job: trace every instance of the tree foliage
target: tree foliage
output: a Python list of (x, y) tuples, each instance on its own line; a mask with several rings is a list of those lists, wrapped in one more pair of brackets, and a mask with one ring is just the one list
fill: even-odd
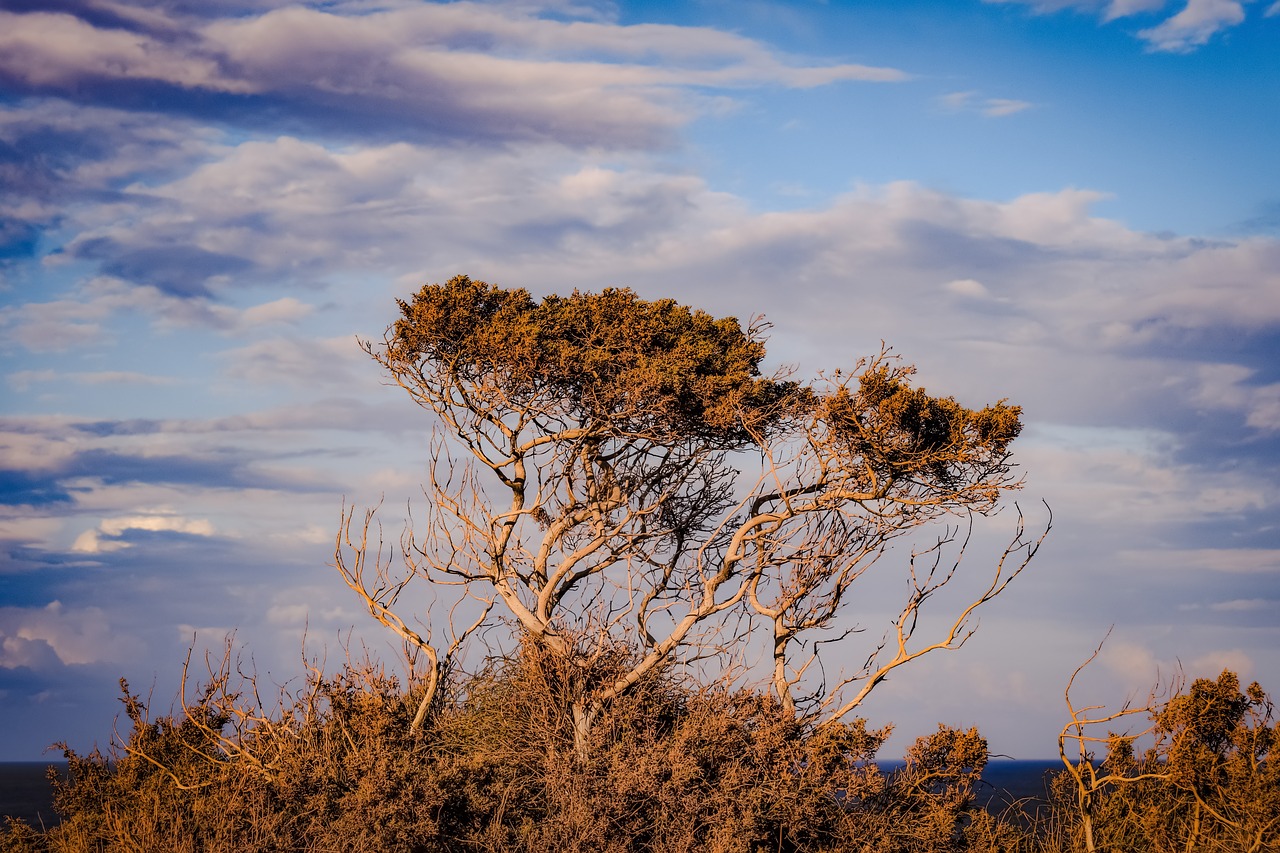
[[(1086, 850), (1170, 850), (1255, 851), (1280, 849), (1280, 770), (1273, 757), (1277, 734), (1270, 697), (1256, 681), (1242, 690), (1237, 674), (1226, 669), (1215, 679), (1196, 679), (1186, 691), (1177, 691), (1167, 700), (1134, 707), (1092, 721), (1075, 713), (1073, 727), (1082, 748), (1080, 760), (1069, 767), (1059, 783), (1059, 796), (1074, 800), (1076, 808), (1072, 821)], [(1148, 726), (1137, 735), (1108, 733), (1105, 738), (1083, 735), (1083, 723), (1111, 722), (1127, 715), (1145, 718)], [(1105, 748), (1105, 759), (1095, 766), (1092, 752), (1083, 748), (1087, 741)], [(1141, 740), (1146, 744), (1139, 753), (1136, 746)]]

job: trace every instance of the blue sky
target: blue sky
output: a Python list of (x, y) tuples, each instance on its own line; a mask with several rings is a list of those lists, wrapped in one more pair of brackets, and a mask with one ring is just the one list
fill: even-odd
[[(1056, 528), (1031, 570), (987, 611), (970, 646), (894, 677), (861, 712), (899, 727), (890, 752), (940, 722), (980, 726), (996, 751), (1024, 758), (1053, 755), (1067, 676), (1116, 625), (1082, 698), (1114, 704), (1181, 664), (1190, 675), (1215, 675), (1225, 665), (1280, 690), (1280, 168), (1280, 2), (1092, 0), (615, 3), (566, 0), (479, 3), (355, 0), (292, 4), (275, 0), (0, 0), (0, 719), (0, 759), (35, 759), (55, 739), (83, 748), (109, 738), (120, 675), (167, 707), (188, 644), (217, 644), (227, 632), (273, 681), (296, 675), (301, 644), (338, 658), (343, 641), (392, 652), (327, 565), (343, 500), (365, 506), (385, 495), (388, 524), (418, 491), (432, 423), (389, 386), (357, 345), (393, 320), (395, 297), (459, 273), (543, 294), (620, 285), (743, 318), (762, 313), (772, 321), (770, 356), (807, 374), (851, 365), (886, 342), (918, 367), (925, 387), (975, 405), (1006, 397), (1024, 406), (1027, 428), (1014, 447), (1026, 479), (1022, 502), (1052, 504)], [(860, 663), (900, 589), (901, 553), (870, 583), (855, 616), (869, 630), (829, 656), (831, 665)], [(978, 586), (1013, 521), (1008, 511), (980, 528), (966, 582)]]

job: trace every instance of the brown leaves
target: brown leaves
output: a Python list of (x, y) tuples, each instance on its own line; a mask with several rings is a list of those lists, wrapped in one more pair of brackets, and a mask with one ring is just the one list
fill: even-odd
[(796, 390), (794, 384), (761, 377), (759, 365), (765, 353), (763, 342), (732, 318), (717, 319), (668, 299), (647, 302), (628, 289), (607, 289), (597, 294), (575, 292), (568, 297), (550, 296), (536, 303), (525, 290), (505, 290), (459, 275), (445, 284), (423, 286), (410, 303), (400, 302), (403, 318), (394, 325), (387, 342), (386, 359), (391, 370), (421, 370), (438, 374), (441, 380), (489, 384), (515, 404), (537, 405), (607, 433), (641, 434), (659, 440), (678, 441), (686, 437), (742, 443), (748, 429), (765, 429), (779, 414), (778, 402)]
[(1021, 431), (1021, 408), (1001, 401), (977, 411), (964, 407), (951, 397), (934, 397), (908, 383), (915, 369), (884, 354), (868, 363), (857, 377), (857, 389), (852, 390), (848, 381), (840, 384), (822, 400), (823, 415), (835, 440), (844, 444), (847, 454), (859, 456), (883, 479), (926, 477), (947, 488), (982, 475), (982, 469), (1002, 466), (1008, 445)]

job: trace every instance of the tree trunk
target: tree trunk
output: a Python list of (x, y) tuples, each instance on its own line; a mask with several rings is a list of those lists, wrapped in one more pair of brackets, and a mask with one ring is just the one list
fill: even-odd
[(780, 618), (775, 620), (774, 635), (774, 673), (773, 677), (774, 689), (785, 713), (794, 718), (796, 711), (795, 703), (787, 677), (787, 652), (792, 633), (785, 629)]
[(572, 707), (575, 755), (579, 763), (585, 764), (590, 756), (590, 734), (592, 725), (596, 716), (600, 709), (600, 705), (593, 703), (575, 702)]

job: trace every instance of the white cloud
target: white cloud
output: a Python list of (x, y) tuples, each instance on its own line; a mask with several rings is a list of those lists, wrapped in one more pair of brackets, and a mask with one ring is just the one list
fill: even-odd
[(1147, 41), (1151, 50), (1170, 52), (1188, 52), (1207, 43), (1216, 33), (1240, 23), (1246, 18), (1242, 3), (1237, 0), (1188, 0), (1186, 8), (1155, 27), (1139, 31), (1139, 36)]
[(1255, 670), (1255, 665), (1251, 656), (1241, 649), (1226, 649), (1210, 651), (1195, 657), (1187, 663), (1186, 674), (1192, 678), (1216, 678), (1224, 670), (1232, 670), (1244, 681), (1248, 681)]
[(1003, 98), (984, 98), (977, 91), (958, 91), (942, 95), (939, 100), (943, 107), (950, 112), (977, 112), (986, 117), (998, 118), (1012, 115), (1030, 108), (1035, 105), (1027, 101)]
[(1197, 368), (1189, 398), (1194, 403), (1205, 408), (1243, 413), (1245, 423), (1263, 433), (1280, 432), (1280, 383), (1258, 384), (1250, 381), (1256, 373), (1254, 369), (1232, 364), (1204, 364)]
[(1191, 571), (1206, 571), (1248, 575), (1272, 575), (1280, 573), (1280, 549), (1250, 548), (1189, 548), (1179, 549), (1127, 550), (1116, 554), (1126, 564), (1138, 565), (1163, 566), (1168, 570)]
[(234, 323), (237, 327), (246, 328), (275, 323), (292, 324), (314, 312), (313, 306), (303, 303), (292, 297), (285, 297), (245, 309)]
[[(293, 297), (285, 297), (243, 308), (221, 303), (211, 298), (179, 296), (149, 285), (134, 284), (112, 276), (97, 276), (75, 287), (72, 297), (49, 302), (36, 302), (0, 309), (0, 329), (8, 328), (10, 339), (32, 352), (65, 352), (86, 349), (114, 338), (109, 328), (111, 319), (123, 314), (141, 314), (162, 329), (210, 327), (235, 335), (272, 324), (294, 325), (314, 312), (314, 307)], [(66, 374), (69, 378), (88, 384), (116, 383), (167, 384), (172, 379), (130, 371), (77, 371)], [(9, 382), (21, 390), (35, 382), (43, 382), (55, 378), (47, 369), (10, 374)]]
[(1030, 108), (1034, 105), (1029, 102), (1020, 100), (991, 98), (985, 100), (981, 110), (984, 115), (990, 117), (1003, 117), (1015, 114)]
[(1113, 0), (1107, 7), (1104, 19), (1108, 21), (1124, 17), (1161, 10), (1166, 4), (1167, 0)]
[(6, 328), (9, 340), (33, 352), (52, 352), (65, 351), (96, 342), (104, 334), (101, 323), (110, 313), (105, 306), (70, 300), (57, 300), (52, 302), (32, 303), (0, 308), (0, 328)]
[(715, 109), (716, 99), (694, 93), (694, 88), (732, 88), (767, 85), (807, 88), (842, 81), (901, 81), (908, 76), (898, 69), (847, 64), (817, 66), (790, 63), (757, 41), (711, 29), (657, 25), (624, 26), (600, 20), (542, 20), (533, 9), (467, 3), (421, 4), (349, 14), (295, 6), (242, 17), (227, 17), (175, 34), (176, 19), (150, 21), (154, 33), (97, 27), (69, 15), (53, 13), (0, 13), (0, 70), (32, 86), (71, 89), (95, 80), (158, 81), (186, 89), (235, 94), (289, 91), (291, 101), (314, 107), (297, 111), (300, 120), (323, 123), (348, 110), (359, 111), (361, 120), (476, 138), (556, 139), (573, 144), (648, 146), (670, 141), (670, 131), (704, 109)]
[(1205, 652), (1185, 660), (1162, 660), (1145, 645), (1124, 639), (1112, 638), (1106, 642), (1099, 657), (1100, 663), (1127, 684), (1135, 687), (1145, 684), (1154, 687), (1158, 677), (1167, 682), (1181, 673), (1187, 679), (1202, 678), (1214, 678), (1225, 669), (1233, 670), (1243, 679), (1248, 679), (1255, 670), (1254, 659), (1242, 649), (1218, 649)]
[(959, 279), (948, 282), (944, 287), (947, 291), (954, 294), (975, 299), (985, 299), (990, 297), (990, 292), (982, 283), (974, 279)]
[(215, 532), (212, 524), (206, 519), (188, 519), (166, 511), (156, 511), (145, 514), (105, 519), (94, 529), (85, 531), (78, 536), (72, 546), (73, 551), (90, 554), (112, 552), (130, 547), (130, 543), (118, 539), (131, 530), (160, 532), (167, 531), (206, 537), (213, 536)]
[(1264, 14), (1264, 17), (1269, 17), (1280, 16), (1280, 0), (1277, 1), (1269, 7)]
[[(1244, 4), (1253, 0), (1188, 0), (1182, 10), (1157, 25), (1139, 31), (1138, 36), (1147, 42), (1149, 50), (1168, 52), (1189, 52), (1204, 45), (1217, 33), (1241, 23), (1245, 18)], [(1085, 13), (1101, 13), (1102, 21), (1109, 22), (1122, 18), (1158, 12), (1167, 6), (1165, 0), (1046, 0), (984, 0), (990, 3), (1020, 3), (1031, 7), (1034, 12), (1044, 14), (1060, 12), (1068, 9)], [(1267, 17), (1280, 13), (1280, 3), (1274, 3), (1263, 15)]]
[(61, 665), (78, 665), (126, 660), (143, 651), (138, 641), (110, 622), (106, 612), (98, 607), (67, 607), (57, 599), (40, 608), (0, 607), (0, 668), (24, 667), (45, 670)]
[(1167, 0), (1090, 0), (983, 0), (989, 3), (1018, 3), (1029, 6), (1038, 14), (1047, 14), (1070, 10), (1085, 13), (1103, 12), (1104, 20), (1111, 20), (1132, 15), (1159, 10), (1166, 4)]
[(339, 386), (353, 386), (360, 367), (372, 365), (368, 355), (361, 350), (353, 335), (327, 339), (274, 338), (226, 351), (222, 355), (228, 362), (227, 372), (230, 377), (270, 387), (292, 386), (312, 388)]
[(80, 371), (60, 372), (49, 369), (18, 371), (8, 374), (5, 379), (11, 387), (19, 391), (29, 390), (31, 386), (39, 384), (56, 384), (74, 383), (88, 385), (115, 384), (123, 384), (149, 386), (163, 386), (176, 384), (178, 380), (172, 377), (161, 376), (132, 371)]
[(70, 84), (86, 77), (107, 76), (120, 79), (161, 80), (187, 87), (196, 87), (242, 93), (255, 91), (250, 84), (225, 77), (214, 59), (171, 47), (154, 38), (125, 30), (97, 28), (68, 14), (38, 12), (22, 14), (0, 11), (0, 71), (35, 85)]
[(1151, 649), (1143, 644), (1119, 638), (1110, 638), (1104, 645), (1098, 659), (1105, 668), (1129, 685), (1153, 684), (1162, 671), (1161, 663)]
[(1209, 609), (1216, 612), (1252, 612), (1277, 608), (1277, 602), (1259, 598), (1252, 598), (1248, 599), (1236, 599), (1214, 603), (1210, 605)]

